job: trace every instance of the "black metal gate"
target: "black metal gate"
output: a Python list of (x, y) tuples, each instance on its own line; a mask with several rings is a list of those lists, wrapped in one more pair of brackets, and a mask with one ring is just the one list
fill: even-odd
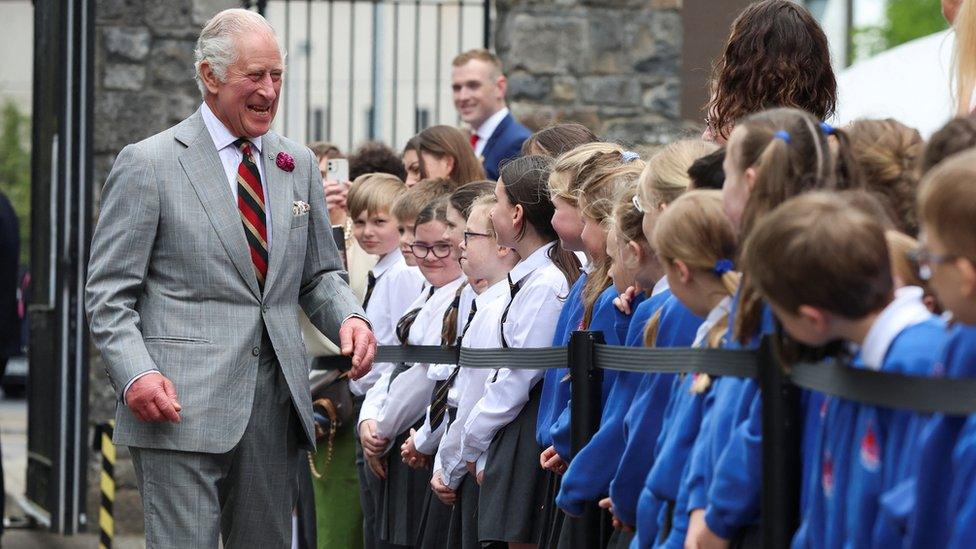
[(264, 14), (277, 30), (288, 52), (286, 77), (276, 122), (276, 130), (289, 137), (307, 142), (325, 140), (336, 144), (345, 151), (366, 139), (379, 139), (397, 149), (421, 129), (434, 124), (455, 124), (459, 122), (451, 100), (450, 79), (451, 60), (458, 52), (477, 47), (491, 47), (491, 0), (250, 0), (243, 4)]
[(66, 0), (57, 2), (35, 2), (32, 150), (31, 170), (32, 190), (31, 254), (32, 286), (30, 305), (30, 366), (28, 388), (28, 460), (26, 500), (21, 502), (28, 513), (56, 533), (76, 534), (85, 522), (88, 374), (88, 329), (82, 303), (91, 229), (90, 162), (92, 99), (94, 0)]

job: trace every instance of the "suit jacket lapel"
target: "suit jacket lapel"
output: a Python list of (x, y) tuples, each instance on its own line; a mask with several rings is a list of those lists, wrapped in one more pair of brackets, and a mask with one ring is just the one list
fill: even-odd
[(486, 143), (481, 155), (484, 158), (489, 158), (490, 152), (491, 150), (512, 120), (512, 116), (509, 112), (502, 120), (496, 128)]
[(272, 231), (270, 247), (269, 269), (265, 287), (265, 292), (274, 283), (276, 276), (282, 265), (290, 234), (293, 200), (293, 172), (286, 172), (278, 167), (276, 163), (277, 154), (281, 151), (278, 135), (269, 132), (263, 136), (264, 173), (267, 181), (271, 215)]
[(241, 218), (223, 168), (211, 137), (200, 115), (198, 111), (177, 128), (176, 138), (188, 148), (181, 154), (179, 160), (189, 180), (208, 215), (209, 219), (223, 246), (237, 269), (255, 296), (260, 299), (261, 295), (245, 235)]

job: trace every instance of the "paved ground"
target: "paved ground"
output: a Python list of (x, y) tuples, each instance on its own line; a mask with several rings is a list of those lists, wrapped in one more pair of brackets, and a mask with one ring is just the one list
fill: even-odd
[[(14, 502), (16, 498), (25, 493), (25, 480), (27, 460), (26, 450), (27, 440), (26, 430), (27, 412), (26, 401), (22, 399), (11, 399), (4, 396), (0, 401), (0, 443), (2, 454), (5, 486), (7, 494), (7, 516), (13, 518), (22, 517), (23, 513)], [(57, 536), (44, 531), (13, 528), (8, 528), (0, 541), (4, 549), (69, 549), (94, 548), (98, 546), (98, 538), (96, 534), (86, 534), (68, 537)], [(116, 538), (113, 548), (122, 549), (141, 549), (145, 546), (142, 538)]]

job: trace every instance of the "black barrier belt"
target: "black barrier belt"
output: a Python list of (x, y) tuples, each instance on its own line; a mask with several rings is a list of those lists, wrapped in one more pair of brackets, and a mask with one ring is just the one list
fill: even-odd
[(949, 415), (965, 415), (976, 413), (976, 379), (959, 379), (931, 378), (888, 373), (849, 367), (835, 362), (825, 362), (813, 364), (802, 363), (792, 366), (790, 374), (791, 381), (799, 387), (866, 404), (889, 408), (909, 410), (926, 413), (941, 413)]
[[(976, 413), (976, 379), (949, 379), (902, 375), (855, 368), (831, 361), (813, 364), (800, 362), (791, 368), (789, 379), (798, 387), (869, 405), (928, 413), (942, 413), (950, 415), (965, 415)], [(758, 352), (749, 350), (629, 347), (595, 344), (595, 364), (602, 369), (649, 373), (703, 373), (718, 377), (756, 378), (758, 374)], [(379, 346), (376, 361), (413, 363), (456, 364), (468, 368), (550, 369), (567, 367), (568, 356), (566, 347), (489, 349), (480, 349), (432, 346)]]
[(650, 373), (703, 373), (713, 376), (725, 376), (747, 378), (757, 378), (757, 351), (743, 350), (677, 348), (652, 348), (630, 347), (597, 344), (595, 356), (597, 368), (614, 370)]

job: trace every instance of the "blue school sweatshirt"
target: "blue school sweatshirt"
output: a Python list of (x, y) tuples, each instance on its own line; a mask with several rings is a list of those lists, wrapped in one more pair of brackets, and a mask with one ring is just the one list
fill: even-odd
[[(542, 451), (553, 444), (550, 432), (550, 428), (559, 416), (570, 396), (568, 384), (559, 383), (568, 372), (567, 368), (546, 370), (544, 378), (537, 420), (536, 439)], [(583, 311), (582, 293), (588, 274), (585, 271), (573, 285), (567, 295), (566, 301), (558, 319), (553, 339), (553, 346), (558, 347), (567, 345), (572, 332), (578, 330), (582, 321)]]
[[(906, 410), (896, 410), (860, 405), (854, 432), (854, 440), (848, 496), (845, 548), (869, 548), (873, 546), (874, 526), (878, 522), (879, 501), (883, 493), (894, 488), (909, 477), (913, 471), (917, 453), (914, 444), (917, 425), (928, 417)], [(942, 340), (945, 336), (945, 323), (940, 319), (933, 316), (930, 320), (906, 328), (898, 335), (889, 348), (881, 368), (883, 372), (927, 377), (941, 352)]]
[[(611, 285), (602, 292), (595, 303), (588, 330), (603, 333), (605, 343), (609, 345), (621, 345), (626, 337), (627, 325), (621, 323), (625, 320), (629, 322), (629, 316), (619, 311), (613, 303), (614, 299), (619, 295), (615, 287)], [(571, 436), (571, 411), (568, 397), (560, 415), (550, 428), (552, 440), (558, 454), (566, 463), (571, 463), (574, 457), (572, 449)], [(601, 406), (605, 405), (618, 372), (611, 370), (605, 370), (601, 385)], [(566, 392), (571, 394), (571, 382), (564, 377), (562, 383), (567, 386)], [(622, 327), (623, 333), (619, 331)]]
[[(599, 430), (573, 460), (563, 477), (560, 491), (557, 497), (557, 505), (570, 515), (577, 516), (581, 515), (587, 502), (596, 501), (609, 494), (609, 486), (617, 467), (626, 442), (623, 421), (641, 381), (645, 375), (637, 372), (616, 372), (616, 376), (604, 406)], [(643, 329), (648, 319), (666, 300), (667, 296), (663, 292), (646, 300), (642, 294), (630, 304), (634, 312), (632, 316), (620, 315), (627, 322), (618, 321), (618, 329), (625, 326), (630, 328), (622, 340), (629, 346), (643, 346)]]
[[(648, 374), (643, 378), (624, 420), (627, 441), (618, 467), (610, 486), (610, 496), (613, 501), (616, 516), (625, 524), (634, 525), (638, 524), (638, 502), (644, 481), (653, 462), (655, 444), (660, 431), (675, 376), (671, 374)], [(662, 307), (656, 347), (685, 347), (690, 346), (703, 319), (696, 316), (672, 296), (667, 299)]]
[[(931, 418), (924, 428), (919, 450), (914, 508), (909, 518), (908, 547), (920, 549), (930, 547), (972, 547), (974, 507), (973, 494), (973, 467), (976, 462), (973, 446), (976, 441), (976, 429), (971, 418), (938, 414)], [(932, 373), (934, 377), (967, 378), (976, 377), (976, 326), (958, 324), (951, 328), (946, 339), (941, 360), (936, 363)]]

